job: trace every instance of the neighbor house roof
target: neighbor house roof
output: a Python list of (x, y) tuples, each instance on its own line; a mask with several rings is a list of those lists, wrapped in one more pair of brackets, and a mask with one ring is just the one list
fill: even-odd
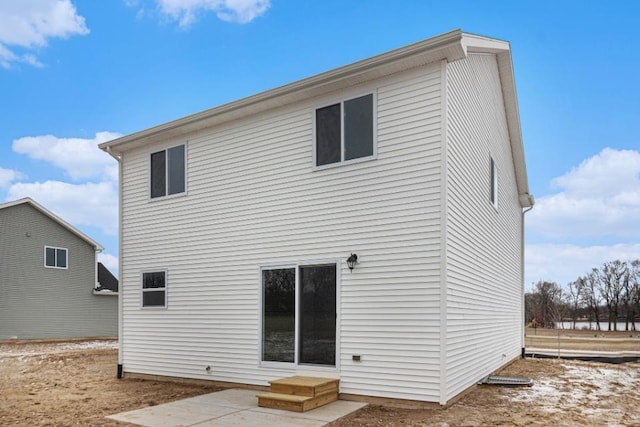
[(98, 281), (100, 286), (98, 290), (105, 291), (105, 290), (113, 292), (118, 292), (118, 281), (108, 269), (100, 262), (98, 262)]
[(30, 205), (66, 229), (91, 245), (98, 251), (103, 251), (104, 247), (53, 213), (29, 197), (5, 203), (0, 205), (0, 210), (3, 209), (24, 204)]
[(466, 33), (458, 29), (450, 32), (437, 36), (292, 83), (153, 127), (98, 145), (115, 157), (129, 149), (150, 143), (179, 137), (189, 133), (262, 112), (337, 90), (346, 88), (391, 74), (441, 60), (453, 61), (465, 58), (468, 53), (496, 53), (499, 68), (518, 191), (521, 205), (526, 208), (533, 205), (533, 199), (529, 191), (521, 132), (519, 115), (509, 42)]

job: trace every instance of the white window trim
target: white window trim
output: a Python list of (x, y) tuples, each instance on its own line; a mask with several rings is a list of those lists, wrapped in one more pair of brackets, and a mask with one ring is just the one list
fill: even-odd
[[(312, 110), (312, 137), (313, 141), (312, 154), (312, 166), (314, 171), (328, 169), (358, 163), (365, 162), (377, 159), (378, 152), (377, 147), (378, 126), (377, 119), (377, 89), (361, 92), (343, 98), (320, 104), (314, 106)], [(344, 160), (345, 151), (344, 130), (344, 103), (347, 101), (372, 94), (373, 136), (373, 152), (371, 156), (364, 157), (348, 160)], [(319, 166), (316, 163), (317, 157), (316, 120), (317, 110), (326, 107), (331, 106), (336, 104), (340, 104), (341, 112), (341, 161)]]
[[(284, 370), (299, 370), (314, 371), (339, 372), (340, 368), (340, 312), (341, 276), (343, 259), (337, 258), (332, 258), (330, 259), (321, 259), (303, 260), (292, 263), (266, 263), (261, 265), (258, 269), (258, 293), (259, 297), (258, 330), (258, 350), (257, 359), (259, 368), (264, 368)], [(299, 290), (300, 286), (299, 279), (299, 268), (303, 267), (323, 265), (329, 265), (334, 263), (336, 268), (336, 344), (335, 365), (331, 366), (307, 364), (300, 364), (298, 359), (299, 355), (298, 347), (299, 343)], [(294, 314), (295, 318), (294, 341), (294, 363), (286, 362), (262, 361), (263, 347), (263, 314), (264, 306), (262, 274), (264, 270), (282, 269), (295, 268), (295, 310)]]
[[(45, 268), (57, 269), (61, 269), (65, 270), (68, 269), (69, 265), (69, 253), (68, 248), (49, 246), (45, 245), (43, 253), (44, 255), (43, 263)], [(57, 266), (57, 250), (65, 250), (66, 254), (66, 265), (65, 267), (61, 267)], [(46, 262), (46, 252), (49, 247), (49, 249), (53, 249), (55, 250), (55, 254), (54, 261), (55, 265), (53, 266), (48, 266)]]
[[(498, 176), (499, 172), (495, 160), (490, 156), (490, 177), (492, 176), (490, 191), (490, 201), (493, 206), (497, 211), (498, 207), (498, 188), (499, 190), (498, 181), (499, 183)], [(493, 194), (493, 200), (491, 197)]]
[[(166, 310), (168, 307), (168, 269), (164, 268), (159, 268), (157, 269), (146, 269), (140, 273), (140, 308), (143, 310)], [(164, 293), (165, 297), (164, 302), (164, 306), (143, 306), (143, 294), (146, 292), (157, 291), (161, 288), (150, 288), (147, 290), (144, 289), (144, 274), (151, 273), (158, 273), (163, 272), (165, 276), (165, 280)]]
[[(178, 144), (167, 146), (163, 148), (150, 150), (147, 154), (148, 163), (147, 174), (147, 179), (148, 201), (153, 202), (160, 200), (164, 200), (179, 197), (183, 197), (187, 195), (188, 191), (188, 141)], [(165, 194), (164, 196), (152, 197), (151, 190), (151, 155), (163, 151), (165, 152), (165, 175), (166, 193), (168, 193), (169, 179), (168, 154), (168, 150), (179, 146), (184, 146), (185, 153), (184, 178), (185, 188), (183, 192), (169, 195), (170, 194)]]

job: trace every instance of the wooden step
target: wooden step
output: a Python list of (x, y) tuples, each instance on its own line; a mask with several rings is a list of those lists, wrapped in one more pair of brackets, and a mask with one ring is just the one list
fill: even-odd
[(274, 393), (270, 392), (257, 395), (259, 407), (264, 407), (299, 412), (304, 412), (327, 404), (336, 401), (338, 397), (338, 393), (327, 393), (314, 397)]
[(338, 393), (338, 388), (339, 380), (335, 379), (301, 376), (295, 376), (291, 377), (270, 381), (270, 390), (272, 393), (311, 397), (315, 397), (330, 393)]

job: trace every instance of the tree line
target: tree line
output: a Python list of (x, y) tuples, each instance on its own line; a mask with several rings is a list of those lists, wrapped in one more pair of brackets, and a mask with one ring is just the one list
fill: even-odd
[(632, 261), (624, 262), (617, 260), (604, 263), (601, 267), (592, 269), (589, 273), (576, 279), (562, 287), (555, 282), (545, 281), (540, 281), (534, 285), (533, 291), (525, 294), (525, 321), (532, 326), (548, 328), (554, 328), (558, 322), (570, 320), (574, 329), (578, 319), (596, 323), (597, 330), (601, 330), (600, 324), (606, 322), (609, 330), (618, 330), (618, 322), (625, 322), (625, 331), (636, 330), (635, 322), (640, 320), (640, 259)]

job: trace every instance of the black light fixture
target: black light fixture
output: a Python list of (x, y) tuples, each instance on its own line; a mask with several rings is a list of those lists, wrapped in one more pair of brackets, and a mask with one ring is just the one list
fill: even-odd
[(346, 261), (348, 266), (350, 270), (353, 270), (357, 262), (357, 258), (358, 258), (356, 254), (352, 253)]

